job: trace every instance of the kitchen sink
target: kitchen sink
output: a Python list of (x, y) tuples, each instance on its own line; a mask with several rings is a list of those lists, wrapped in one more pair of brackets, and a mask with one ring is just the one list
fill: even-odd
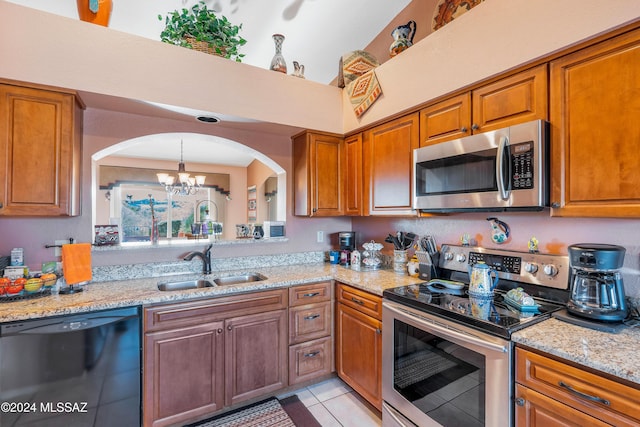
[(169, 291), (184, 290), (211, 287), (215, 285), (209, 280), (200, 279), (198, 280), (192, 280), (172, 282), (162, 282), (158, 283), (158, 289), (161, 291)]
[(239, 284), (259, 281), (266, 280), (266, 277), (260, 274), (256, 273), (247, 273), (249, 274), (237, 275), (231, 276), (219, 277), (213, 280), (216, 285), (221, 286)]

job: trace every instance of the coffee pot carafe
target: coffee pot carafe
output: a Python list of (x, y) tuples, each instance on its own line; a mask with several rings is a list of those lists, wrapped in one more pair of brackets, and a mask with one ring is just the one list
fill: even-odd
[(572, 273), (570, 299), (567, 305), (567, 311), (574, 315), (598, 321), (611, 322), (619, 322), (625, 319), (627, 314), (623, 281), (621, 274), (618, 270), (622, 267), (626, 250), (622, 246), (598, 244), (572, 244), (568, 249)]

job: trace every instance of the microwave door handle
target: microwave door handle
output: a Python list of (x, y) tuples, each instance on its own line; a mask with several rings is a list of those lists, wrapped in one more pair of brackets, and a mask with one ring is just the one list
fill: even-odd
[[(510, 180), (511, 174), (509, 169), (511, 168), (511, 162), (509, 158), (509, 142), (507, 136), (501, 136), (497, 152), (496, 167), (496, 177), (499, 194), (502, 200), (508, 200), (510, 196)], [(505, 172), (504, 164), (505, 160), (509, 162)]]

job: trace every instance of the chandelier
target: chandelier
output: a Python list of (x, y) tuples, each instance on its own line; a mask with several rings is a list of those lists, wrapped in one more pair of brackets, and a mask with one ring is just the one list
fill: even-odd
[(164, 185), (165, 189), (168, 194), (182, 195), (183, 196), (196, 194), (201, 188), (204, 185), (206, 177), (203, 175), (197, 175), (194, 177), (190, 177), (190, 174), (186, 172), (183, 160), (183, 142), (181, 139), (181, 154), (180, 161), (178, 165), (178, 178), (167, 173), (157, 173), (157, 177), (160, 184)]

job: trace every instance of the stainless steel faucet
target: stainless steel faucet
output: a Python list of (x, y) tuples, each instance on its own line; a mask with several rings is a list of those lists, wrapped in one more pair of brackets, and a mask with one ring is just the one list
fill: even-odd
[(203, 274), (209, 274), (212, 272), (211, 265), (211, 254), (212, 244), (209, 244), (203, 252), (193, 251), (187, 254), (183, 259), (186, 261), (191, 261), (195, 257), (200, 257), (203, 262)]

